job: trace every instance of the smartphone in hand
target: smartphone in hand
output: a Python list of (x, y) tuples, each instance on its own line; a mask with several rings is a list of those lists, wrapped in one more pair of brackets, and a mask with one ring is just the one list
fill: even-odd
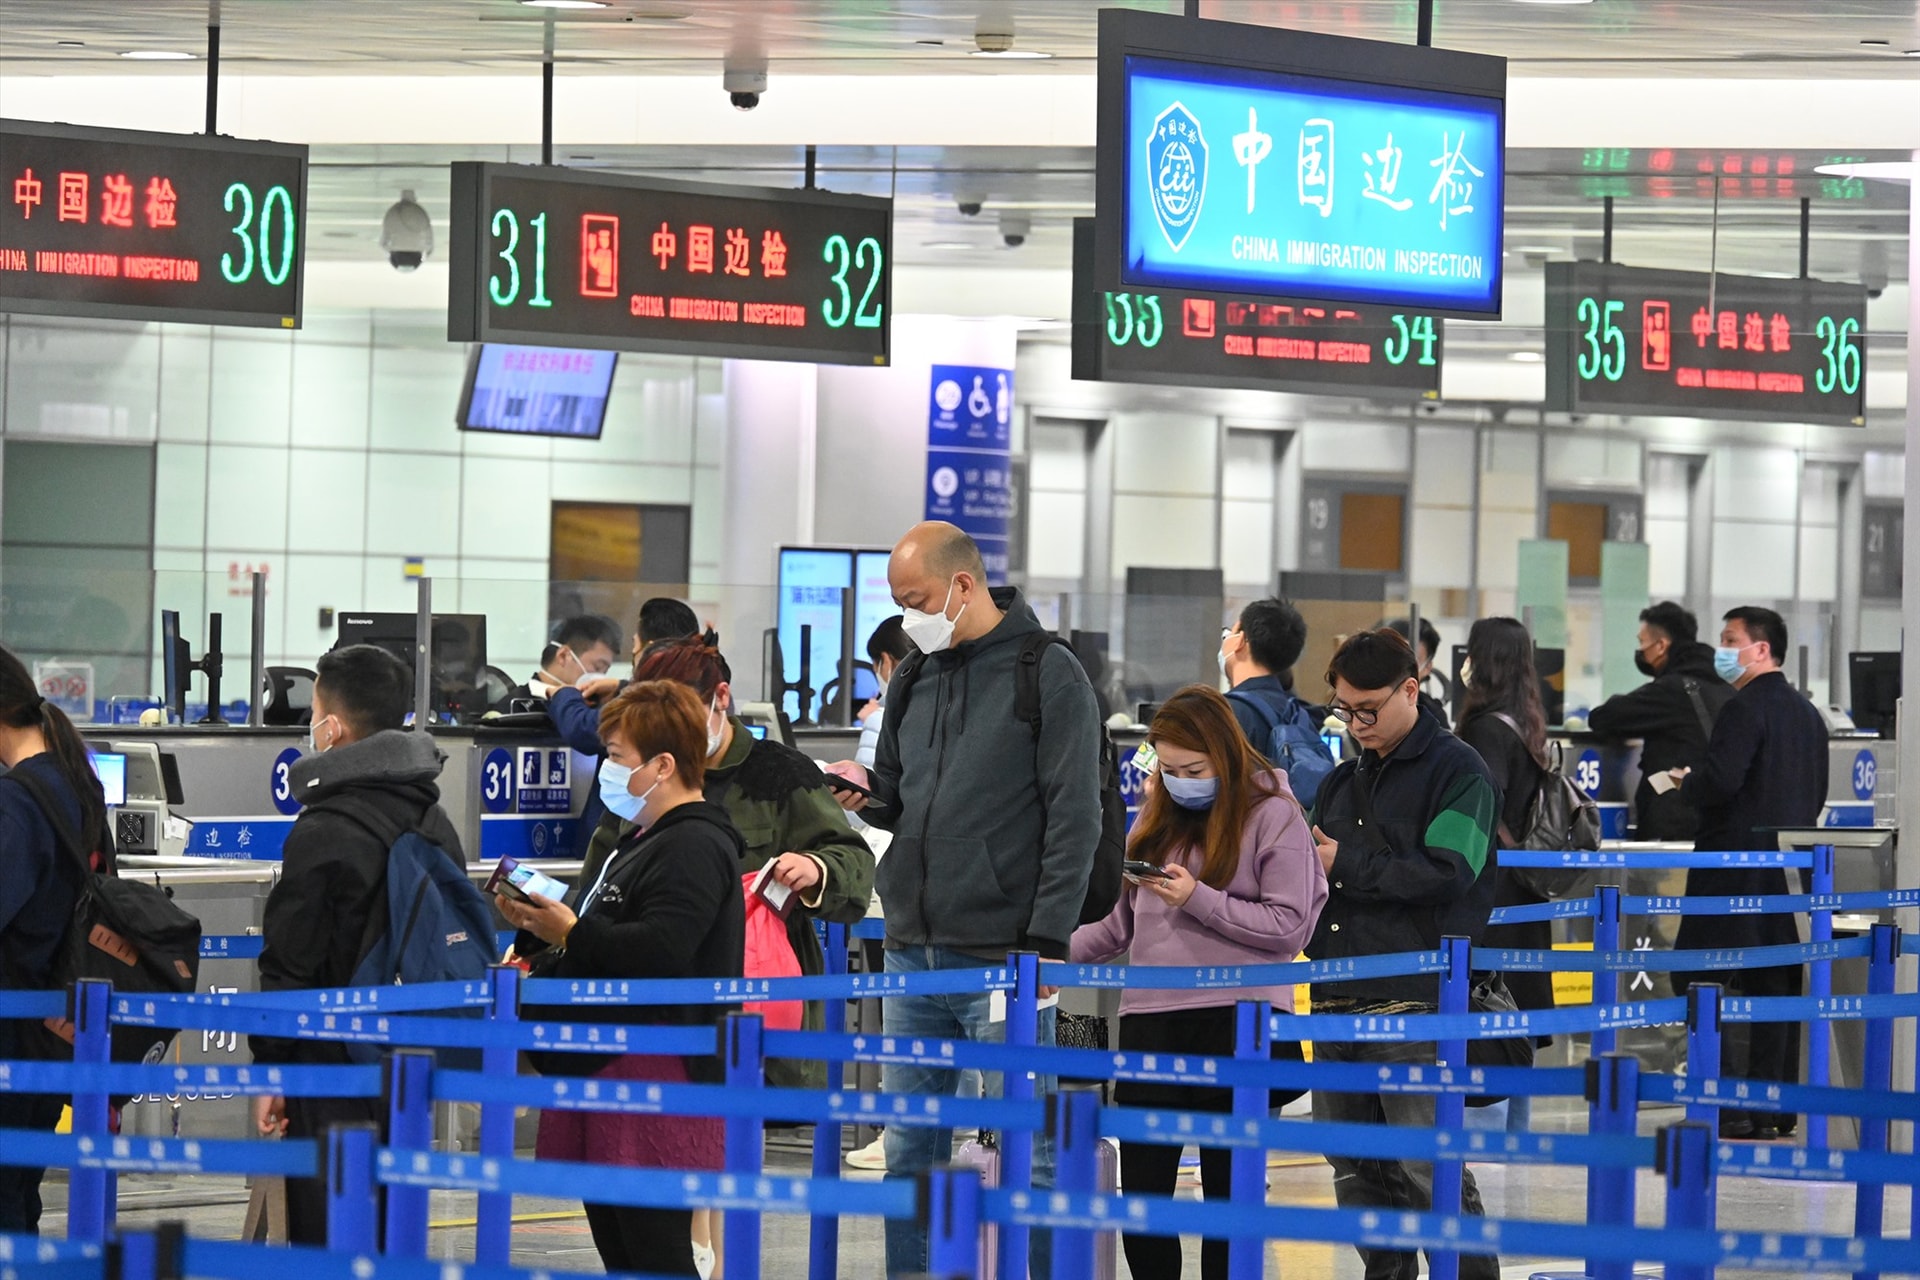
[(568, 889), (565, 884), (509, 857), (503, 857), (482, 890), (489, 895), (498, 894), (522, 903), (530, 902), (529, 894), (536, 894), (556, 902), (563, 902)]
[(1138, 860), (1128, 859), (1123, 862), (1124, 873), (1139, 879), (1171, 879), (1169, 873), (1160, 865)]
[(876, 797), (871, 789), (849, 779), (836, 774), (829, 773), (825, 775), (827, 785), (830, 791), (854, 794), (868, 800), (874, 800)]

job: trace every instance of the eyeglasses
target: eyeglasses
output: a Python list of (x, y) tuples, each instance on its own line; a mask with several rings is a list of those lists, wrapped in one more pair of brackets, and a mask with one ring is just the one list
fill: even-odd
[(1363, 727), (1372, 727), (1378, 723), (1379, 708), (1352, 708), (1334, 705), (1328, 708), (1329, 714), (1343, 723), (1356, 723)]

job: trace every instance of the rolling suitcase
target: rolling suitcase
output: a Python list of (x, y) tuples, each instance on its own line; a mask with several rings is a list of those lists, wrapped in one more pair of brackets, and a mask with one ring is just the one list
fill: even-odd
[[(955, 1151), (951, 1164), (979, 1170), (984, 1186), (998, 1186), (1000, 1152), (997, 1146), (970, 1139)], [(1097, 1153), (1097, 1190), (1109, 1194), (1118, 1192), (1119, 1148), (1113, 1139), (1101, 1139)], [(1107, 1232), (1097, 1235), (1095, 1245), (1095, 1280), (1117, 1280), (1118, 1233)], [(980, 1233), (981, 1261), (978, 1280), (996, 1280), (998, 1260), (997, 1226), (990, 1222), (983, 1222)]]

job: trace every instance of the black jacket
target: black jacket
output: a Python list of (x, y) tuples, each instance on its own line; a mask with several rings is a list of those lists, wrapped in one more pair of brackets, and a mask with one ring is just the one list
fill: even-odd
[[(702, 799), (673, 808), (649, 827), (624, 834), (607, 862), (597, 891), (567, 938), (564, 951), (552, 956), (536, 946), (531, 952), (534, 976), (542, 978), (739, 978), (744, 968), (744, 901), (739, 867), (745, 846), (723, 807)], [(609, 1021), (695, 1026), (717, 1024), (729, 1008), (721, 1005), (530, 1008), (526, 1015), (570, 1022)], [(716, 1062), (690, 1058), (689, 1069), (702, 1079), (717, 1079)], [(580, 890), (580, 901), (594, 888), (588, 883)]]
[(1636, 834), (1643, 840), (1692, 840), (1698, 832), (1699, 814), (1677, 790), (1657, 796), (1648, 780), (1656, 774), (1678, 767), (1698, 768), (1706, 753), (1708, 736), (1686, 687), (1691, 681), (1712, 721), (1735, 695), (1735, 690), (1715, 673), (1712, 647), (1702, 643), (1674, 645), (1666, 668), (1650, 682), (1637, 689), (1609, 698), (1591, 711), (1588, 720), (1591, 731), (1614, 740), (1641, 739), (1641, 781), (1635, 795)]
[[(1529, 813), (1541, 779), (1542, 769), (1516, 731), (1490, 713), (1479, 713), (1461, 725), (1458, 736), (1479, 754), (1501, 799), (1498, 810), (1503, 835), (1496, 833), (1498, 848), (1520, 847), (1527, 829)], [(1549, 921), (1487, 926), (1482, 940), (1488, 948), (1549, 949), (1552, 945), (1552, 926)], [(1504, 975), (1507, 986), (1521, 1009), (1550, 1009), (1554, 1007), (1551, 973), (1514, 972)], [(1546, 900), (1523, 887), (1506, 868), (1496, 868), (1494, 907), (1537, 904)]]
[[(1446, 935), (1466, 936), (1479, 943), (1493, 904), (1495, 874), (1491, 848), (1499, 798), (1480, 757), (1431, 714), (1421, 713), (1408, 737), (1386, 758), (1369, 751), (1338, 766), (1319, 792), (1312, 821), (1341, 846), (1328, 876), (1330, 893), (1307, 951), (1314, 961), (1435, 949)], [(1314, 986), (1314, 1004), (1436, 1003), (1437, 985), (1432, 976), (1410, 976)], [(1370, 790), (1373, 821), (1366, 821), (1362, 789)]]
[[(0, 865), (6, 869), (0, 876), (0, 988), (43, 991), (49, 985), (52, 963), (70, 922), (81, 878), (76, 861), (61, 848), (50, 821), (26, 786), (0, 783)], [(63, 772), (49, 753), (23, 759), (16, 769), (29, 774), (68, 803), (64, 818), (76, 832), (81, 828), (82, 810)]]
[[(1702, 850), (1769, 850), (1779, 848), (1776, 828), (1817, 826), (1828, 788), (1828, 735), (1818, 710), (1777, 671), (1755, 676), (1721, 711), (1708, 752), (1678, 790), (1700, 813), (1700, 830), (1695, 847)], [(1683, 916), (1676, 936), (1676, 949), (1790, 944), (1799, 940), (1795, 918), (1789, 915)], [(1687, 876), (1688, 895), (1765, 895), (1791, 892), (1781, 869), (1692, 869)]]
[[(304, 809), (286, 838), (281, 875), (265, 905), (259, 974), (261, 991), (346, 987), (368, 947), (385, 929), (388, 844), (349, 813), (357, 805), (370, 806), (404, 829), (417, 829), (465, 868), (465, 859), (458, 833), (440, 806), (436, 780), (444, 762), (428, 734), (391, 730), (295, 761), (288, 780)], [(340, 1044), (253, 1037), (250, 1045), (256, 1062), (348, 1063)]]

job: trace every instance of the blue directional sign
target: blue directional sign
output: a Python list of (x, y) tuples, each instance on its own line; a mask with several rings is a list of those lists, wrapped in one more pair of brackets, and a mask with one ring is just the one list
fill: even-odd
[(1126, 286), (1382, 304), (1460, 315), (1497, 316), (1500, 310), (1504, 183), (1504, 63), (1497, 58), (1110, 10), (1102, 15), (1099, 219), (1116, 223), (1104, 258)]

